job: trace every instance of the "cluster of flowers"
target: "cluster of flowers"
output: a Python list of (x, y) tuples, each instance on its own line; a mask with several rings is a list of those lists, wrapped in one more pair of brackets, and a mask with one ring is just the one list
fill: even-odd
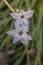
[(7, 32), (5, 32), (9, 35), (15, 37), (13, 39), (13, 43), (15, 43), (19, 41), (25, 45), (28, 45), (28, 40), (32, 40), (32, 37), (28, 34), (27, 33), (29, 29), (29, 23), (28, 18), (29, 18), (33, 15), (34, 11), (35, 10), (23, 11), (25, 10), (20, 10), (20, 12), (16, 13), (10, 13), (11, 16), (15, 19), (17, 20), (14, 22), (15, 30), (11, 30)]

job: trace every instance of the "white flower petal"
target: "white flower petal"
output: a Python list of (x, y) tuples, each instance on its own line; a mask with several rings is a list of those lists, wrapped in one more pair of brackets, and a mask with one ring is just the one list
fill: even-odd
[(24, 10), (20, 10), (20, 15), (24, 15), (25, 13), (25, 11)]
[(32, 37), (29, 35), (25, 33), (24, 32), (23, 37), (26, 38), (28, 40), (32, 40)]
[(20, 14), (18, 13), (10, 13), (11, 16), (15, 19), (16, 19), (20, 18)]
[(25, 32), (28, 32), (29, 28), (28, 22), (27, 25), (24, 20), (20, 19), (18, 19), (18, 20), (14, 22), (15, 28), (19, 30), (19, 28), (23, 28), (21, 29)]
[(25, 23), (23, 24), (26, 25), (26, 26), (30, 24), (29, 23), (28, 19), (24, 18), (21, 20)]
[(29, 18), (33, 15), (34, 11), (35, 10), (28, 10), (30, 11), (26, 11), (25, 15), (27, 19), (28, 18)]
[[(18, 19), (18, 20), (14, 22), (15, 28), (15, 29), (19, 31), (21, 26), (22, 26), (21, 22), (22, 21)], [(20, 26), (20, 24), (21, 24), (21, 25)]]
[(20, 36), (19, 35), (15, 35), (14, 40), (13, 38), (13, 43), (17, 43), (20, 39)]
[(5, 33), (7, 33), (7, 34), (11, 36), (15, 36), (15, 30), (11, 30)]
[(14, 24), (19, 25), (21, 24), (22, 25), (28, 26), (29, 25), (29, 21), (25, 18), (24, 19), (18, 18), (15, 22)]
[(19, 28), (20, 22), (21, 24), (21, 19), (19, 19), (14, 22), (15, 28)]
[(24, 26), (23, 28), (23, 32), (25, 32), (25, 33), (29, 31), (29, 26)]
[(23, 19), (24, 23), (23, 30), (24, 32), (28, 32), (29, 28), (29, 21), (25, 18)]
[(24, 45), (28, 45), (28, 40), (24, 39), (26, 38), (21, 38), (20, 42), (24, 44)]

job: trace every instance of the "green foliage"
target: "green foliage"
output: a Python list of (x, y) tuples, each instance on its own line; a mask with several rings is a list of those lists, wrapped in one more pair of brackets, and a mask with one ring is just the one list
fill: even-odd
[[(30, 29), (28, 33), (32, 36), (33, 39), (31, 43), (30, 41), (28, 47), (26, 47), (22, 44), (19, 42), (17, 44), (13, 44), (12, 41), (12, 37), (9, 36), (5, 33), (9, 30), (14, 29), (14, 27), (13, 23), (14, 19), (8, 14), (12, 12), (10, 10), (5, 3), (4, 4), (3, 0), (0, 0), (0, 50), (5, 50), (7, 52), (14, 51), (14, 55), (12, 52), (13, 56), (10, 54), (11, 57), (10, 57), (12, 60), (10, 62), (12, 61), (12, 65), (43, 65), (42, 60), (43, 62), (43, 39), (42, 41), (43, 37), (43, 18), (42, 20), (43, 14), (43, 0), (8, 0), (8, 2), (12, 5), (14, 9), (25, 9), (23, 10), (34, 9), (35, 10), (34, 14), (31, 18), (30, 20), (29, 18), (30, 24)], [(37, 54), (36, 53), (36, 57), (35, 60), (31, 59), (30, 60), (29, 51), (32, 49), (34, 48)]]

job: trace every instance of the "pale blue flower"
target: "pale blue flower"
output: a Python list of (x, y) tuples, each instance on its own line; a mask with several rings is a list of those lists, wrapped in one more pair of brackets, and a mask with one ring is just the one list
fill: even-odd
[(19, 19), (20, 18), (25, 20), (25, 19), (29, 18), (33, 15), (34, 11), (35, 10), (27, 10), (29, 11), (20, 10), (20, 12), (18, 13), (10, 13), (11, 16), (15, 19)]
[(25, 32), (26, 31), (25, 28), (18, 28), (20, 29), (11, 30), (7, 32), (5, 32), (9, 35), (15, 37), (13, 39), (13, 43), (15, 43), (19, 41), (25, 45), (28, 45), (28, 40), (32, 40), (32, 37)]
[(33, 15), (34, 11), (35, 10), (27, 10), (29, 11), (20, 10), (20, 12), (18, 13), (10, 13), (11, 16), (15, 19), (16, 19), (15, 24), (15, 28), (22, 27), (26, 29), (28, 29), (28, 30), (25, 31), (28, 31), (29, 30), (29, 24), (28, 18), (29, 18)]

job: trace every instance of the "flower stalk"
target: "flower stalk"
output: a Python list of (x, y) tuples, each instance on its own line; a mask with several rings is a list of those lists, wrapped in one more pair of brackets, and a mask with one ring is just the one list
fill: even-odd
[(7, 1), (8, 0), (3, 0), (5, 3), (9, 8), (12, 12), (16, 12), (15, 11), (12, 7)]

